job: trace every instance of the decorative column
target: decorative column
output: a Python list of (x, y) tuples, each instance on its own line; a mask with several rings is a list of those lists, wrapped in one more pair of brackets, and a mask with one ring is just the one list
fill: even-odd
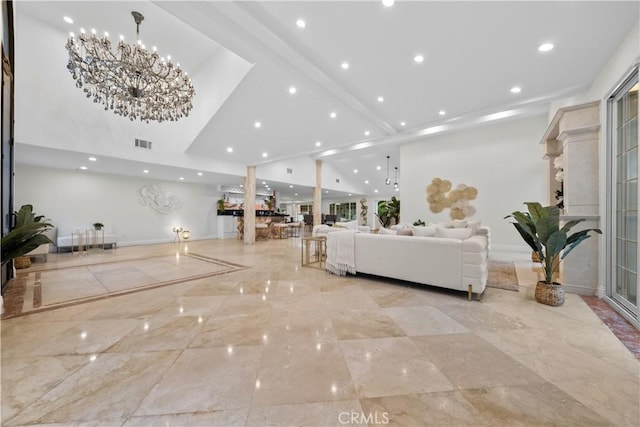
[(255, 243), (256, 208), (255, 209), (256, 199), (256, 166), (247, 166), (247, 174), (244, 181), (244, 245), (251, 245)]
[(321, 205), (322, 183), (322, 160), (316, 160), (316, 184), (314, 188), (313, 197), (313, 221), (314, 225), (321, 225), (321, 215), (322, 209)]
[[(543, 140), (547, 147), (547, 153), (562, 154), (564, 211), (560, 219), (562, 224), (575, 219), (586, 219), (571, 229), (570, 234), (586, 228), (600, 228), (599, 205), (599, 158), (598, 151), (600, 120), (599, 101), (585, 104), (563, 108), (556, 113)], [(604, 283), (599, 283), (598, 264), (598, 235), (592, 233), (592, 237), (581, 243), (561, 264), (561, 280), (567, 291), (578, 294), (603, 296), (605, 291)]]

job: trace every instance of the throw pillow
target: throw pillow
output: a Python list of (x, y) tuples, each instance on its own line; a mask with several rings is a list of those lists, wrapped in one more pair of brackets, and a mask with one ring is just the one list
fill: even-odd
[(430, 225), (426, 226), (416, 226), (412, 228), (413, 234), (414, 236), (431, 237), (435, 236), (436, 230), (436, 226)]
[(456, 228), (450, 229), (441, 227), (437, 227), (435, 236), (438, 237), (452, 238), (454, 239), (465, 240), (472, 236), (472, 230), (469, 228)]
[(413, 236), (412, 230), (408, 228), (404, 228), (397, 230), (396, 234), (398, 235), (409, 236)]
[(394, 235), (396, 234), (396, 230), (393, 230), (385, 228), (380, 228), (378, 234), (387, 234)]
[(465, 228), (467, 225), (467, 220), (453, 220), (453, 228)]
[(472, 229), (472, 235), (476, 235), (477, 233), (477, 228), (481, 226), (481, 222), (479, 221), (468, 221), (466, 227)]

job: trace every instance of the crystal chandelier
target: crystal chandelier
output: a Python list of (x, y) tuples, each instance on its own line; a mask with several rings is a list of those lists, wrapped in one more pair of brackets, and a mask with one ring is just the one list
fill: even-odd
[(114, 53), (111, 49), (111, 43), (106, 32), (103, 38), (97, 37), (94, 29), (88, 36), (83, 29), (77, 38), (71, 33), (66, 45), (69, 55), (68, 69), (76, 83), (76, 87), (82, 88), (87, 98), (92, 98), (94, 103), (103, 104), (105, 110), (112, 110), (115, 114), (143, 121), (175, 121), (189, 114), (193, 106), (191, 101), (195, 93), (191, 80), (181, 69), (179, 64), (173, 65), (170, 56), (160, 57), (153, 46), (153, 52), (148, 52), (139, 39), (139, 26), (144, 18), (142, 14), (134, 11), (132, 15), (136, 24), (137, 44), (126, 44), (122, 35)]

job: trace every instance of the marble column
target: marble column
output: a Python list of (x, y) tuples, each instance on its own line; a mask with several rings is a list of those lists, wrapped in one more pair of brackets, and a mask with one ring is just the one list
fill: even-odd
[(322, 208), (321, 204), (322, 200), (321, 193), (322, 195), (322, 160), (316, 160), (316, 184), (314, 188), (313, 197), (313, 222), (315, 226), (321, 224), (321, 218)]
[[(564, 213), (561, 217), (561, 225), (571, 220), (586, 219), (570, 230), (570, 234), (585, 228), (600, 228), (599, 207), (599, 159), (598, 150), (600, 123), (599, 101), (558, 110), (545, 136), (545, 141), (548, 146), (547, 152), (557, 152), (559, 147), (563, 158)], [(604, 283), (599, 283), (598, 264), (598, 243), (599, 235), (591, 233), (592, 237), (583, 242), (561, 262), (561, 281), (568, 292), (589, 295), (604, 295)]]
[(244, 245), (250, 245), (255, 243), (256, 207), (255, 209), (256, 199), (256, 166), (247, 166), (247, 174), (244, 181)]

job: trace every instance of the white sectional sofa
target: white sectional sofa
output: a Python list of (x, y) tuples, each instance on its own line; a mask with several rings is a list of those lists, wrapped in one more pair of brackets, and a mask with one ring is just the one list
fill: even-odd
[[(412, 236), (385, 234), (354, 233), (354, 250), (355, 272), (403, 280), (423, 284), (468, 292), (470, 301), (474, 292), (479, 300), (486, 287), (488, 271), (489, 229), (481, 227), (476, 234), (463, 240), (457, 238)], [(329, 233), (326, 238), (333, 239), (337, 233)], [(327, 263), (332, 262), (328, 258)]]

